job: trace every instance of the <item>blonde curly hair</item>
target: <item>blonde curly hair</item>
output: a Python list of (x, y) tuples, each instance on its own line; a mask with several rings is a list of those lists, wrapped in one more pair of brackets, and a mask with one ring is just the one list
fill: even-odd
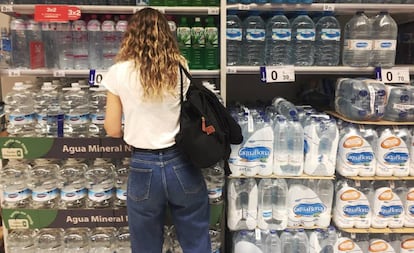
[(151, 8), (144, 8), (131, 16), (125, 33), (122, 41), (120, 50), (117, 55), (117, 62), (124, 61), (133, 60), (135, 68), (140, 71), (140, 79), (143, 89), (143, 98), (151, 100), (158, 99), (162, 99), (165, 94), (175, 94), (175, 89), (177, 85), (178, 71), (179, 63), (186, 65), (186, 60), (180, 53), (176, 39), (170, 29), (167, 19), (162, 13), (155, 9)]

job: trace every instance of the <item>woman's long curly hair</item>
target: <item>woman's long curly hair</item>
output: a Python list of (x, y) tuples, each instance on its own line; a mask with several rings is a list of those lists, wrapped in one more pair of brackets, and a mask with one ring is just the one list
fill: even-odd
[(151, 100), (157, 99), (161, 100), (166, 93), (175, 94), (175, 89), (177, 85), (178, 71), (179, 63), (185, 64), (186, 60), (180, 53), (176, 39), (171, 31), (166, 17), (160, 12), (152, 8), (144, 8), (134, 14), (130, 19), (122, 41), (120, 50), (117, 56), (117, 61), (124, 61), (133, 60), (137, 69), (140, 73), (140, 79), (143, 89), (143, 98)]

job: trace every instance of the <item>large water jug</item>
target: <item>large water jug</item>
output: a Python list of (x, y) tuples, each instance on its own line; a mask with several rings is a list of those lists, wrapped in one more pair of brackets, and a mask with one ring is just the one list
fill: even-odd
[(243, 22), (243, 61), (245, 65), (259, 66), (264, 64), (265, 37), (265, 23), (257, 11), (253, 11), (249, 13), (249, 15)]
[(339, 64), (340, 48), (341, 33), (341, 29), (340, 25), (338, 21), (331, 12), (326, 12), (322, 18), (320, 18), (316, 24), (315, 54), (315, 65), (322, 66), (335, 66)]
[(310, 66), (314, 64), (315, 44), (315, 25), (311, 18), (307, 14), (306, 12), (299, 12), (299, 15), (293, 20), (291, 24), (292, 30), (292, 52), (291, 56), (292, 58), (291, 62), (295, 65), (302, 66)]
[(227, 66), (242, 65), (242, 42), (243, 34), (242, 23), (240, 19), (237, 15), (237, 12), (231, 12), (231, 10), (227, 16), (226, 23), (226, 44), (227, 62)]
[(289, 21), (285, 15), (281, 12), (276, 12), (274, 16), (267, 21), (266, 28), (266, 34), (265, 55), (266, 59), (265, 60), (266, 65), (290, 65), (291, 41), (291, 26)]
[(396, 23), (392, 17), (386, 12), (380, 12), (373, 21), (372, 26), (372, 32), (375, 37), (373, 44), (372, 57), (371, 61), (371, 65), (381, 67), (391, 67), (395, 65), (396, 48), (398, 32), (398, 28)]

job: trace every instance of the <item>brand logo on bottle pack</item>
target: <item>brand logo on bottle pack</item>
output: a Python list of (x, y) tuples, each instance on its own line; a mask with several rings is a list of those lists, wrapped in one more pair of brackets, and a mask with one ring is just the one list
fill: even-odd
[(319, 203), (312, 203), (310, 204), (304, 203), (297, 205), (293, 208), (293, 213), (294, 211), (295, 215), (308, 217), (317, 216), (322, 213), (325, 212), (326, 208), (323, 204)]
[(239, 150), (239, 157), (245, 159), (249, 161), (262, 160), (264, 160), (268, 158), (270, 154), (270, 149), (266, 147), (245, 147)]
[(390, 152), (384, 155), (384, 161), (388, 162), (389, 163), (395, 164), (399, 164), (406, 163), (407, 162), (409, 158), (407, 153), (399, 152)]
[(374, 160), (374, 156), (372, 152), (361, 152), (359, 153), (352, 153), (348, 154), (346, 158), (350, 163), (355, 164), (364, 164), (369, 163)]
[(382, 206), (380, 211), (379, 214), (380, 215), (384, 217), (390, 217), (397, 216), (401, 215), (403, 211), (403, 207), (400, 205), (394, 205), (390, 206)]
[(351, 217), (364, 217), (369, 213), (370, 209), (371, 208), (367, 205), (348, 205), (350, 206), (345, 206), (343, 209), (343, 213), (348, 216)]

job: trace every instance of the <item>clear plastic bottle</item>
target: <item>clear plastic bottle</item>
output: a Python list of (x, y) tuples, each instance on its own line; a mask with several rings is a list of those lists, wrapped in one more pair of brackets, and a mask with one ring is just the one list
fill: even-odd
[(373, 44), (372, 57), (371, 61), (371, 65), (378, 67), (391, 67), (395, 65), (396, 49), (397, 40), (398, 32), (398, 27), (396, 23), (392, 17), (386, 12), (380, 12), (374, 19), (372, 25), (372, 32), (375, 37)]
[(288, 187), (285, 179), (270, 179), (264, 178), (260, 180), (258, 188), (259, 199), (258, 200), (258, 224), (259, 228), (264, 229), (268, 229), (281, 230), (286, 228), (287, 224), (288, 217), (287, 210), (287, 195)]
[(50, 163), (43, 164), (38, 164), (33, 166), (29, 171), (29, 183), (28, 185), (32, 192), (32, 208), (45, 209), (43, 208), (50, 209), (57, 208), (59, 200), (60, 193), (58, 188), (59, 184), (57, 175), (59, 168), (60, 168), (58, 164)]
[(266, 28), (265, 23), (257, 11), (252, 11), (247, 18), (243, 21), (243, 49), (242, 53), (243, 57), (243, 64), (251, 66), (257, 66), (264, 65), (265, 54), (265, 34)]
[(284, 230), (283, 230), (280, 236), (281, 246), (281, 252), (286, 253), (292, 253), (296, 252), (294, 248), (294, 243), (293, 234), (291, 230), (290, 229), (286, 229)]
[(227, 66), (242, 65), (242, 42), (243, 34), (242, 23), (240, 19), (237, 15), (237, 12), (232, 11), (231, 10), (227, 16), (226, 23), (226, 44), (227, 62)]
[(303, 128), (298, 119), (296, 118), (287, 121), (288, 125), (286, 130), (288, 160), (288, 164), (286, 167), (282, 167), (282, 171), (286, 172), (292, 175), (292, 174), (297, 176), (303, 174), (304, 156), (304, 133)]
[(65, 136), (74, 137), (86, 137), (88, 133), (89, 119), (89, 103), (88, 96), (87, 92), (81, 89), (78, 83), (71, 83), (72, 87), (68, 88), (63, 88), (64, 93), (62, 97), (61, 107), (65, 114), (64, 133)]
[(115, 42), (117, 46), (116, 47), (118, 48), (117, 52), (120, 49), (124, 34), (127, 28), (128, 22), (126, 16), (127, 15), (121, 15), (120, 14), (119, 19), (116, 23), (115, 28), (115, 38), (116, 36)]
[(106, 107), (106, 100), (107, 90), (103, 85), (95, 87), (90, 88), (90, 117), (91, 123), (89, 126), (89, 136), (93, 137), (106, 136), (106, 132), (104, 128), (104, 124)]
[(318, 150), (317, 154), (318, 164), (313, 173), (307, 172), (313, 175), (326, 176), (332, 176), (335, 171), (336, 163), (337, 145), (339, 137), (339, 132), (336, 123), (335, 119), (331, 118), (329, 119), (321, 120), (317, 129), (317, 133), (319, 140)]
[(116, 253), (132, 253), (131, 249), (131, 245), (130, 236), (129, 227), (120, 227), (117, 232), (116, 237), (115, 245), (116, 251)]
[(12, 51), (11, 45), (11, 41), (9, 32), (8, 32), (6, 27), (2, 27), (1, 29), (1, 33), (0, 56), (0, 68), (6, 68), (10, 66), (11, 56), (11, 49)]
[(45, 65), (46, 67), (51, 69), (57, 67), (57, 53), (58, 51), (56, 47), (60, 42), (61, 41), (57, 42), (54, 35), (57, 29), (57, 23), (51, 22), (42, 22), (41, 25), (42, 36), (44, 44), (44, 48), (46, 64)]
[(115, 167), (115, 179), (116, 197), (114, 202), (114, 206), (117, 207), (126, 207), (127, 193), (127, 186), (129, 170), (130, 158), (127, 157), (122, 159), (121, 163)]
[(11, 20), (10, 27), (10, 32), (12, 48), (11, 55), (11, 66), (15, 68), (29, 68), (29, 48), (27, 43), (26, 34), (26, 22), (22, 19), (16, 18)]
[(101, 22), (97, 19), (97, 15), (93, 14), (92, 16), (91, 14), (91, 19), (87, 22), (88, 56), (88, 61), (90, 70), (91, 69), (101, 69), (103, 64), (103, 50), (102, 52), (103, 44), (103, 33), (101, 30)]
[(298, 117), (298, 112), (296, 106), (291, 102), (284, 98), (280, 97), (275, 97), (272, 102), (273, 107), (274, 106), (277, 113), (282, 115), (288, 119), (294, 119)]
[(284, 116), (279, 115), (275, 117), (274, 128), (274, 160), (273, 165), (274, 163), (274, 169), (273, 173), (276, 175), (296, 175), (296, 172), (287, 170), (289, 168), (288, 165), (289, 160), (288, 153), (288, 122)]
[(223, 189), (225, 182), (224, 164), (220, 162), (208, 168), (206, 168), (202, 170), (206, 183), (209, 194), (209, 200), (210, 204), (214, 204), (219, 205), (223, 203)]
[(268, 236), (265, 240), (265, 248), (263, 252), (264, 253), (282, 253), (281, 248), (281, 242), (276, 230), (270, 230), (270, 232)]
[(90, 242), (89, 240), (90, 248), (89, 253), (113, 253), (114, 249), (116, 234), (116, 229), (112, 227), (97, 227), (92, 229), (90, 236)]
[(315, 46), (315, 25), (311, 18), (307, 14), (306, 12), (299, 12), (299, 15), (291, 22), (292, 32), (292, 52), (291, 56), (292, 58), (291, 62), (295, 65), (300, 66), (310, 66), (314, 64)]
[(6, 238), (7, 242), (7, 252), (12, 253), (35, 253), (35, 234), (34, 230), (30, 229), (14, 229), (9, 231)]
[(365, 67), (369, 66), (372, 47), (373, 43), (372, 38), (372, 26), (370, 21), (368, 17), (362, 11), (358, 11), (346, 24), (344, 27), (344, 44), (343, 48), (342, 61), (343, 65), (351, 66), (356, 67)]
[(65, 229), (63, 237), (64, 243), (64, 253), (89, 253), (89, 243), (90, 229), (88, 228), (84, 228), (73, 227)]
[(89, 47), (87, 27), (85, 21), (83, 20), (75, 20), (72, 24), (72, 34), (73, 38), (72, 45), (72, 52), (74, 60), (74, 69), (88, 69), (89, 67), (89, 61), (88, 63), (89, 56), (88, 47)]
[(106, 69), (108, 68), (115, 63), (115, 58), (117, 54), (118, 50), (116, 38), (116, 34), (115, 23), (112, 19), (112, 15), (106, 15), (105, 17), (105, 21), (102, 22), (101, 31), (102, 29), (102, 63), (100, 67), (101, 68)]
[(201, 23), (201, 19), (200, 17), (196, 17), (195, 16), (193, 25), (191, 27), (191, 57), (190, 64), (192, 69), (205, 69), (205, 31), (204, 27)]
[(78, 208), (86, 208), (86, 199), (87, 193), (86, 184), (85, 173), (88, 167), (85, 163), (82, 163), (74, 159), (69, 158), (60, 168), (58, 171), (59, 184), (60, 192), (60, 199), (59, 208), (67, 209)]
[(2, 205), (3, 208), (29, 208), (31, 204), (31, 192), (28, 186), (28, 174), (31, 167), (29, 164), (23, 161), (15, 160), (11, 159), (0, 171), (0, 184), (3, 192)]
[(309, 240), (307, 235), (304, 229), (301, 228), (297, 230), (293, 237), (294, 245), (295, 252), (299, 252), (304, 253), (309, 252)]
[(48, 121), (47, 117), (49, 110), (50, 106), (59, 101), (59, 97), (60, 97), (59, 93), (56, 89), (51, 82), (44, 82), (39, 92), (35, 93), (34, 98), (34, 107), (36, 115), (36, 130), (37, 136), (47, 136), (48, 128), (47, 129)]
[(253, 231), (243, 230), (236, 232), (233, 238), (233, 251), (234, 253), (239, 252), (244, 252), (247, 246), (251, 251), (251, 252), (255, 252), (255, 250), (257, 250), (256, 252), (261, 252), (261, 249), (256, 246), (255, 243), (255, 239)]
[[(26, 34), (27, 44), (29, 48), (30, 69), (31, 68), (41, 68), (45, 67), (45, 42), (43, 41), (40, 23), (32, 19), (31, 19), (27, 21), (26, 26)], [(41, 48), (43, 50), (38, 50), (37, 48)]]
[(36, 253), (46, 252), (53, 253), (60, 253), (64, 250), (63, 233), (63, 229), (59, 228), (41, 228), (36, 235), (35, 241), (36, 249)]
[(266, 34), (265, 57), (266, 57), (265, 61), (266, 65), (290, 65), (291, 43), (291, 26), (289, 21), (285, 15), (281, 12), (275, 12), (274, 16), (267, 21), (266, 26)]
[(325, 12), (323, 17), (318, 20), (315, 26), (316, 28), (315, 51), (315, 65), (322, 66), (335, 66), (339, 64), (340, 56), (341, 27), (337, 19), (334, 17), (332, 12)]
[(319, 179), (316, 184), (316, 192), (322, 204), (326, 208), (320, 215), (316, 223), (317, 227), (328, 227), (330, 223), (333, 204), (334, 190), (334, 186), (332, 181), (328, 179)]
[(9, 120), (7, 127), (7, 131), (9, 134), (9, 136), (22, 136), (20, 137), (35, 136), (35, 125), (36, 123), (35, 118), (34, 105), (33, 94), (27, 90), (25, 85), (21, 82), (16, 82), (10, 92), (6, 94), (4, 99), (5, 105), (5, 111), (8, 116)]
[(73, 41), (72, 28), (71, 23), (57, 23), (56, 30), (54, 34), (56, 42), (57, 42), (56, 47), (57, 66), (61, 69), (74, 69), (74, 62), (73, 47), (72, 45)]
[(108, 208), (113, 206), (114, 197), (115, 175), (115, 166), (111, 163), (107, 162), (100, 158), (96, 158), (93, 164), (89, 166), (85, 174), (86, 181), (87, 181), (88, 195), (87, 208)]

